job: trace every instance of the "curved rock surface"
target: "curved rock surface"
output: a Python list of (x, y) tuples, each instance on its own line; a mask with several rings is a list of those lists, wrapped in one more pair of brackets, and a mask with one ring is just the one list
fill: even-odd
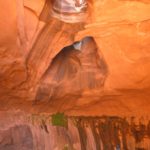
[[(52, 0), (6, 0), (0, 2), (0, 96), (0, 109), (1, 123), (4, 119), (8, 123), (7, 117), (3, 118), (8, 110), (21, 110), (25, 112), (36, 113), (46, 113), (51, 114), (59, 112), (63, 112), (69, 116), (88, 116), (92, 117), (99, 116), (116, 116), (119, 118), (149, 116), (150, 108), (150, 27), (150, 0), (87, 0), (88, 6), (87, 18), (85, 22), (72, 23), (68, 23), (52, 17), (51, 13), (52, 5)], [(28, 144), (28, 139), (24, 139), (24, 135), (32, 139), (30, 131), (35, 129), (23, 123), (17, 126), (13, 125), (5, 130), (5, 124), (0, 132), (3, 138), (0, 135), (0, 149), (13, 149), (17, 149), (13, 144), (20, 143), (20, 147), (24, 142), (28, 145), (23, 149), (32, 149), (35, 141), (30, 140)], [(59, 133), (65, 137), (61, 144), (64, 145), (66, 141), (71, 145), (70, 149), (74, 148), (84, 150), (90, 147), (89, 150), (94, 150), (100, 147), (93, 135), (98, 136), (94, 130), (99, 130), (94, 128), (91, 134), (92, 128), (88, 129), (81, 129), (82, 134), (88, 135), (86, 141), (78, 142), (73, 145), (68, 137), (68, 132), (62, 130), (58, 131), (52, 129), (53, 136), (57, 137)], [(149, 149), (149, 126), (144, 127), (139, 123), (141, 125), (132, 128), (127, 136), (131, 136), (131, 132), (137, 130), (135, 134), (139, 138), (131, 138), (130, 149), (133, 150), (145, 150)], [(18, 135), (22, 129), (27, 131), (27, 136), (25, 133), (14, 141), (13, 133)], [(137, 140), (143, 135), (148, 148), (142, 149), (142, 142)], [(111, 133), (104, 132), (103, 142), (107, 144), (112, 142), (105, 141), (105, 135)], [(44, 133), (39, 130), (34, 132), (40, 137)], [(51, 141), (51, 149), (54, 150), (56, 141)], [(108, 144), (109, 149), (102, 147), (106, 150), (112, 150), (113, 144)], [(73, 141), (79, 140), (74, 134)], [(83, 43), (75, 47), (78, 42)], [(117, 150), (121, 148), (115, 145)], [(44, 135), (43, 138), (50, 137)], [(84, 41), (86, 38), (91, 40)], [(114, 124), (112, 120), (110, 124)], [(91, 122), (87, 124), (91, 126)], [(6, 145), (11, 147), (6, 148)], [(138, 142), (135, 144), (136, 139)]]
[[(0, 2), (0, 105), (0, 150), (94, 150), (150, 150), (150, 123), (149, 119), (150, 105), (150, 4), (150, 0), (87, 0), (87, 17), (86, 21), (75, 23), (70, 23), (64, 22), (52, 16), (52, 8), (53, 0), (6, 0)], [(65, 116), (58, 117), (61, 112), (68, 116), (64, 119)], [(62, 126), (62, 125), (66, 120), (68, 126)]]
[[(51, 17), (51, 1), (37, 0), (39, 1), (19, 0), (10, 2), (7, 0), (5, 2), (1, 2), (1, 23), (0, 27), (1, 35), (0, 39), (1, 47), (0, 56), (1, 60), (0, 64), (1, 68), (0, 75), (0, 84), (1, 88), (0, 93), (1, 99), (0, 108), (5, 109), (18, 108), (26, 110), (28, 107), (32, 111), (47, 111), (52, 112), (57, 110), (62, 104), (62, 110), (77, 114), (116, 114), (120, 115), (137, 114), (146, 115), (149, 111), (149, 90), (150, 80), (149, 75), (150, 59), (149, 55), (150, 41), (150, 20), (150, 6), (149, 1), (143, 0), (133, 1), (129, 0), (97, 1), (88, 1), (89, 6), (89, 16), (86, 22), (82, 23), (66, 23)], [(83, 39), (90, 36), (94, 39), (97, 52), (90, 53), (87, 59), (93, 59), (102, 58), (106, 61), (103, 67), (107, 65), (107, 77), (103, 86), (95, 87), (89, 90), (85, 87), (79, 93), (78, 88), (80, 83), (84, 87), (85, 82), (79, 76), (84, 69), (82, 69), (78, 66), (72, 69), (80, 73), (73, 75), (69, 69), (65, 71), (57, 66), (53, 65), (57, 55), (61, 55), (63, 52), (63, 48)], [(53, 95), (53, 101), (39, 101), (40, 105), (31, 106), (36, 99), (38, 91), (44, 82), (48, 82), (52, 76), (47, 70), (52, 71), (51, 67), (61, 72), (59, 74), (55, 73), (54, 76), (61, 76), (62, 71), (65, 77), (57, 77), (59, 78), (63, 78), (63, 82), (55, 83), (59, 90), (63, 97), (59, 99)], [(75, 53), (70, 55), (69, 53), (65, 56), (60, 56), (62, 57), (59, 61), (60, 64), (64, 65), (64, 69), (69, 64), (71, 57), (77, 57)], [(87, 82), (96, 82), (92, 80), (95, 73), (96, 77), (102, 69), (90, 71), (93, 72), (92, 78)], [(92, 49), (92, 44), (87, 43), (87, 51)], [(76, 78), (74, 82), (70, 81), (69, 76), (76, 76), (73, 78)], [(78, 58), (81, 63), (82, 60), (82, 56)], [(85, 58), (88, 56), (82, 52)], [(70, 96), (72, 92), (75, 96)], [(83, 68), (84, 63), (80, 65)], [(8, 13), (6, 13), (6, 8), (7, 7)], [(51, 90), (51, 86), (47, 89)], [(65, 94), (64, 90), (69, 94)], [(77, 90), (79, 94), (75, 94)], [(87, 111), (83, 111), (85, 107)], [(68, 81), (69, 86), (66, 85)], [(65, 60), (62, 59), (66, 56)], [(71, 62), (70, 66), (73, 66)]]

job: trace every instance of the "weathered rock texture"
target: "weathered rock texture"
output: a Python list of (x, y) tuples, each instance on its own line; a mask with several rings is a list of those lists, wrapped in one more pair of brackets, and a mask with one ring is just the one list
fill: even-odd
[(130, 117), (132, 118), (108, 117), (104, 116), (98, 117), (82, 117), (84, 116), (76, 117), (68, 117), (68, 127), (60, 126), (53, 126), (51, 116), (47, 114), (42, 114), (40, 115), (36, 114), (32, 115), (28, 114), (23, 114), (20, 112), (1, 112), (0, 137), (0, 150), (21, 150), (19, 149), (27, 150), (86, 150), (150, 150), (150, 123), (149, 118), (138, 118)]
[[(6, 0), (0, 2), (0, 98), (0, 111), (4, 111), (14, 109), (20, 109), (26, 112), (37, 113), (46, 112), (50, 114), (57, 112), (63, 112), (69, 116), (118, 116), (115, 118), (104, 118), (104, 123), (100, 120), (96, 126), (97, 119), (86, 118), (81, 118), (77, 126), (79, 130), (74, 132), (79, 134), (81, 142), (75, 143), (75, 149), (89, 150), (98, 149), (103, 145), (103, 149), (107, 150), (111, 150), (115, 147), (117, 149), (145, 150), (149, 149), (149, 124), (141, 121), (136, 128), (134, 124), (124, 120), (124, 116), (131, 117), (149, 116), (150, 108), (150, 24), (150, 0), (88, 0), (88, 16), (85, 22), (71, 23), (66, 23), (51, 16), (52, 1), (48, 0)], [(74, 148), (73, 144), (70, 140), (75, 138), (74, 142), (80, 139), (76, 137), (67, 138), (69, 132), (64, 129), (54, 128), (47, 130), (53, 134), (44, 133), (39, 129), (34, 132), (39, 138), (32, 137), (34, 128), (27, 124), (23, 123), (15, 125), (10, 126), (4, 129), (9, 121), (7, 121), (0, 132), (0, 137), (0, 149), (17, 149), (16, 147), (27, 149), (42, 149), (44, 147), (49, 150), (50, 145), (52, 150), (56, 149), (60, 150), (60, 147), (54, 146), (56, 142), (55, 139), (49, 146), (49, 142), (44, 139), (53, 135), (57, 140), (58, 132), (60, 133), (60, 139), (64, 139), (61, 146), (67, 141), (70, 149)], [(90, 40), (82, 43), (81, 51), (76, 50), (73, 46), (74, 43), (86, 39), (88, 36)], [(41, 140), (45, 140), (48, 144), (38, 145), (42, 147), (34, 148), (35, 144), (34, 139)], [(85, 121), (91, 129), (85, 129)], [(142, 142), (148, 143), (146, 147), (141, 146)], [(27, 132), (20, 135), (22, 129)], [(6, 116), (3, 112), (1, 117)], [(17, 138), (13, 137), (17, 134)]]
[(37, 96), (35, 100), (36, 102), (45, 100), (45, 98), (49, 101), (55, 101), (56, 98), (62, 99), (62, 98), (67, 95), (71, 95), (69, 97), (76, 95), (81, 96), (81, 93), (85, 90), (87, 90), (100, 89), (104, 87), (105, 81), (107, 77), (108, 71), (107, 65), (103, 57), (98, 55), (98, 50), (99, 50), (93, 38), (89, 37), (82, 39), (82, 44), (80, 50), (76, 50), (73, 46), (64, 47), (58, 55), (56, 55), (51, 64), (43, 76), (40, 84), (39, 89), (37, 92)]
[[(150, 106), (149, 103), (149, 87), (150, 83), (149, 72), (150, 63), (149, 59), (150, 37), (149, 31), (150, 21), (150, 5), (149, 1), (143, 0), (133, 1), (129, 0), (95, 1), (88, 1), (89, 8), (87, 21), (82, 23), (66, 23), (52, 17), (51, 14), (51, 0), (35, 0), (19, 0), (10, 2), (7, 0), (0, 3), (1, 11), (1, 23), (0, 28), (1, 34), (0, 41), (1, 45), (0, 58), (1, 58), (0, 65), (1, 70), (0, 73), (0, 95), (1, 99), (0, 106), (1, 109), (17, 108), (34, 111), (45, 111), (54, 112), (62, 107), (61, 110), (70, 114), (74, 113), (99, 115), (106, 114), (126, 115), (131, 114), (143, 115), (148, 114)], [(79, 54), (74, 54), (73, 50), (64, 50), (66, 46), (70, 46), (75, 42), (83, 39), (86, 37), (92, 37), (96, 48), (94, 48), (90, 42), (87, 42), (85, 50)], [(47, 88), (48, 93), (51, 98), (41, 100), (39, 92), (43, 88), (43, 83), (50, 84)], [(94, 69), (94, 61), (90, 66), (89, 71), (91, 75), (84, 78), (84, 74), (87, 76), (88, 69), (84, 69), (90, 59), (95, 59), (95, 61), (100, 62), (100, 69)], [(33, 103), (37, 104), (38, 102), (41, 104), (32, 106)], [(91, 50), (87, 57), (86, 53)], [(77, 64), (77, 59), (81, 64)], [(103, 76), (98, 78), (95, 76)], [(52, 80), (55, 76), (56, 80)], [(98, 86), (93, 85), (100, 84)], [(48, 92), (52, 90), (54, 92)]]

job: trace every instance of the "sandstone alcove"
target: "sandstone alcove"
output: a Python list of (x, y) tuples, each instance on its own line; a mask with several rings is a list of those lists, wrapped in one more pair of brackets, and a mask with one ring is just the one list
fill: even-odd
[(150, 0), (51, 0), (6, 0), (0, 2), (0, 103), (0, 150), (87, 150), (150, 150), (150, 120), (149, 116), (150, 108), (150, 50)]
[(96, 43), (92, 37), (86, 37), (79, 42), (77, 42), (70, 46), (68, 46), (62, 49), (55, 57), (52, 61), (50, 65), (45, 73), (42, 78), (39, 86), (39, 90), (37, 92), (36, 101), (40, 100), (44, 100), (44, 96), (49, 102), (53, 98), (55, 102), (55, 99), (59, 98), (60, 99), (68, 95), (72, 97), (75, 95), (82, 96), (83, 91), (87, 91), (98, 90), (100, 91), (104, 86), (105, 81), (108, 74), (108, 70), (107, 65), (102, 55), (100, 56), (99, 57), (98, 51), (100, 51), (97, 46)]

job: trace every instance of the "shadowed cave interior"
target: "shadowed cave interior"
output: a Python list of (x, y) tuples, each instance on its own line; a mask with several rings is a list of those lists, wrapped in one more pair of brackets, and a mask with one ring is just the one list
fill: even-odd
[(86, 90), (94, 90), (103, 88), (106, 79), (108, 74), (108, 70), (107, 65), (102, 55), (97, 52), (100, 51), (97, 46), (96, 43), (92, 37), (85, 37), (84, 39), (71, 45), (64, 48), (56, 55), (49, 67), (43, 76), (40, 83), (35, 100), (36, 102), (41, 101), (55, 101), (55, 99), (60, 99), (68, 95), (69, 93), (70, 97), (74, 96), (72, 95), (81, 96), (83, 91)]

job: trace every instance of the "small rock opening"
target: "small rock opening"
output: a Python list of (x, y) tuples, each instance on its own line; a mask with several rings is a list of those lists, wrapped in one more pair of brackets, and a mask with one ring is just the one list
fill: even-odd
[(88, 5), (87, 0), (55, 0), (55, 2), (53, 2), (52, 9), (52, 16), (65, 22), (73, 23), (80, 22), (84, 22), (87, 17)]
[(82, 94), (82, 92), (86, 90), (90, 90), (99, 89), (103, 87), (108, 74), (108, 70), (107, 65), (102, 55), (101, 53), (100, 55), (100, 50), (97, 46), (95, 41), (93, 37), (85, 37), (80, 41), (76, 42), (69, 46), (65, 47), (56, 55), (51, 64), (43, 76), (36, 96), (36, 101), (42, 100), (46, 100), (48, 101), (52, 99), (62, 98), (63, 97), (67, 95), (75, 95)]
[(45, 5), (41, 14), (40, 17), (41, 20), (47, 21), (52, 17), (56, 18), (64, 22), (71, 23), (85, 22), (86, 20), (90, 15), (90, 11), (92, 4), (92, 0), (46, 0)]

